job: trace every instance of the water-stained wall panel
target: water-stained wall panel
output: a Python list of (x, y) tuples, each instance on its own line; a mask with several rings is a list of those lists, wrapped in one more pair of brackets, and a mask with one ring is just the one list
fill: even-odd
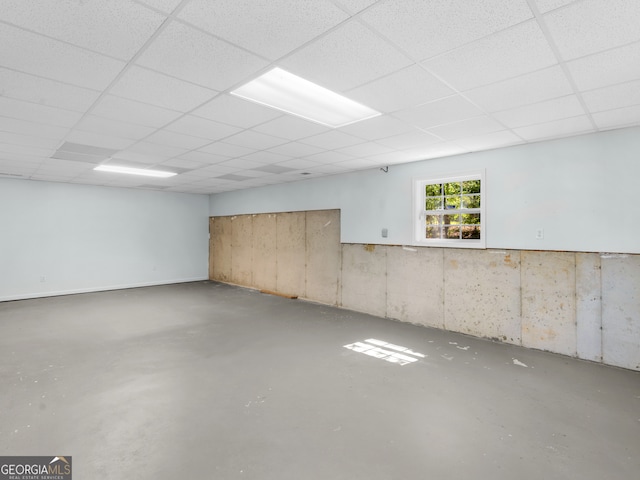
[(399, 320), (439, 328), (444, 328), (443, 278), (443, 248), (418, 248), (397, 246), (387, 248), (387, 316)]
[(320, 211), (306, 211), (306, 298), (326, 304), (335, 305), (339, 304), (339, 295), (341, 260), (340, 231), (340, 210), (324, 210)]
[(252, 270), (253, 266), (252, 257), (252, 244), (253, 228), (252, 230), (253, 218), (251, 215), (231, 216), (231, 239), (232, 249), (231, 262), (232, 266), (231, 271), (231, 283), (248, 286), (252, 285)]
[(276, 232), (276, 214), (263, 214), (259, 215), (253, 215), (252, 256), (253, 261), (252, 276), (252, 286), (259, 289), (276, 290), (276, 241), (277, 237)]
[(305, 251), (306, 221), (305, 212), (292, 212), (288, 213), (277, 213), (276, 218), (276, 228), (277, 240), (276, 259), (277, 263), (276, 290), (281, 293), (299, 296), (305, 296), (305, 272), (306, 264)]
[(603, 358), (605, 363), (636, 370), (640, 370), (640, 255), (603, 255), (601, 260), (602, 264), (602, 296)]
[(386, 315), (386, 253), (387, 247), (379, 245), (346, 244), (342, 246), (342, 305), (345, 308), (383, 317)]
[(230, 217), (214, 217), (210, 219), (210, 234), (209, 271), (210, 279), (216, 281), (227, 282), (231, 282), (231, 260), (232, 256), (231, 233), (231, 221)]
[(576, 273), (575, 252), (552, 252), (522, 251), (521, 255), (522, 273), (522, 345), (528, 347), (574, 356), (577, 354), (576, 333)]
[(521, 344), (520, 303), (520, 251), (511, 251), (456, 249), (444, 249), (444, 305), (445, 329), (514, 344)]
[(576, 253), (576, 308), (577, 330), (577, 357), (598, 362), (602, 361), (602, 312), (601, 289), (601, 262), (599, 254), (591, 253)]

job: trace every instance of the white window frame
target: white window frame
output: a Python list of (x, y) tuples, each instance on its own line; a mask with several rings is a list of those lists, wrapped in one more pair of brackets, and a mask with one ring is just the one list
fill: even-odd
[[(413, 202), (414, 246), (428, 246), (462, 248), (477, 248), (482, 249), (486, 248), (487, 217), (486, 212), (486, 183), (484, 170), (476, 170), (472, 171), (419, 177), (413, 177)], [(425, 185), (434, 184), (465, 181), (467, 180), (480, 180), (480, 208), (471, 210), (461, 209), (455, 209), (460, 213), (480, 213), (480, 239), (436, 239), (426, 238), (426, 230), (425, 219), (427, 212), (425, 208), (426, 199), (425, 192)]]

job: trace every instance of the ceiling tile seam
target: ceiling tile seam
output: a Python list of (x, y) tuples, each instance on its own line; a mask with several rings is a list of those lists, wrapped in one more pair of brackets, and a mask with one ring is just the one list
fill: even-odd
[(599, 128), (594, 120), (588, 107), (565, 61), (562, 56), (556, 43), (547, 25), (534, 0), (527, 0), (531, 9), (542, 32), (567, 80), (571, 88), (578, 100), (595, 132), (599, 131)]
[[(127, 61), (125, 65), (118, 73), (104, 90), (100, 93), (98, 97), (84, 113), (71, 129), (71, 131), (64, 137), (63, 142), (64, 143), (83, 120), (90, 115), (99, 103), (109, 92), (135, 63), (139, 57), (143, 54), (156, 39), (167, 27), (171, 23), (173, 16), (181, 10), (181, 8), (190, 0), (182, 0), (179, 6), (171, 14), (167, 16), (153, 33), (145, 42), (139, 50)], [(126, 148), (130, 148), (139, 142), (134, 142)]]
[(347, 14), (351, 16), (351, 18), (357, 18), (363, 15), (369, 10), (373, 8), (379, 4), (384, 2), (386, 0), (376, 0), (371, 4), (357, 12), (352, 12), (345, 6), (343, 4), (340, 0), (330, 0), (336, 7), (343, 11)]
[[(101, 90), (79, 85), (60, 80), (29, 72), (28, 72), (3, 65), (0, 66), (0, 70), (6, 70), (18, 73), (24, 75), (33, 77), (52, 82), (75, 88), (86, 90), (90, 92), (99, 93)], [(14, 98), (16, 97), (10, 97), (5, 94), (1, 95), (8, 98)], [(71, 111), (76, 111), (74, 110), (65, 109)], [(19, 101), (21, 99), (15, 98)], [(61, 107), (55, 107), (58, 108), (63, 108)]]

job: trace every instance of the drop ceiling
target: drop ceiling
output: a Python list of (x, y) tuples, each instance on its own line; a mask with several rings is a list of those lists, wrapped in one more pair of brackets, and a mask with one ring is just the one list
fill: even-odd
[[(303, 180), (311, 178), (631, 126), (640, 124), (640, 2), (636, 0), (266, 0), (60, 0), (0, 0), (0, 177), (207, 194)], [(281, 68), (382, 112), (381, 116), (334, 130), (233, 96), (229, 92), (274, 67)], [(179, 174), (166, 180), (93, 171), (100, 163), (168, 170)]]

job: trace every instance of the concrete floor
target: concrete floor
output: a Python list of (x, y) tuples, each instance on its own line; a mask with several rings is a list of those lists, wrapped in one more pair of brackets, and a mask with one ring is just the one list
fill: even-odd
[[(0, 303), (0, 455), (73, 455), (75, 478), (81, 479), (323, 479), (551, 479), (636, 479), (640, 474), (640, 374), (550, 354), (396, 322), (316, 304), (261, 294), (255, 291), (209, 282), (194, 283)], [(427, 356), (403, 366), (347, 349), (344, 345), (373, 338), (404, 346)]]

